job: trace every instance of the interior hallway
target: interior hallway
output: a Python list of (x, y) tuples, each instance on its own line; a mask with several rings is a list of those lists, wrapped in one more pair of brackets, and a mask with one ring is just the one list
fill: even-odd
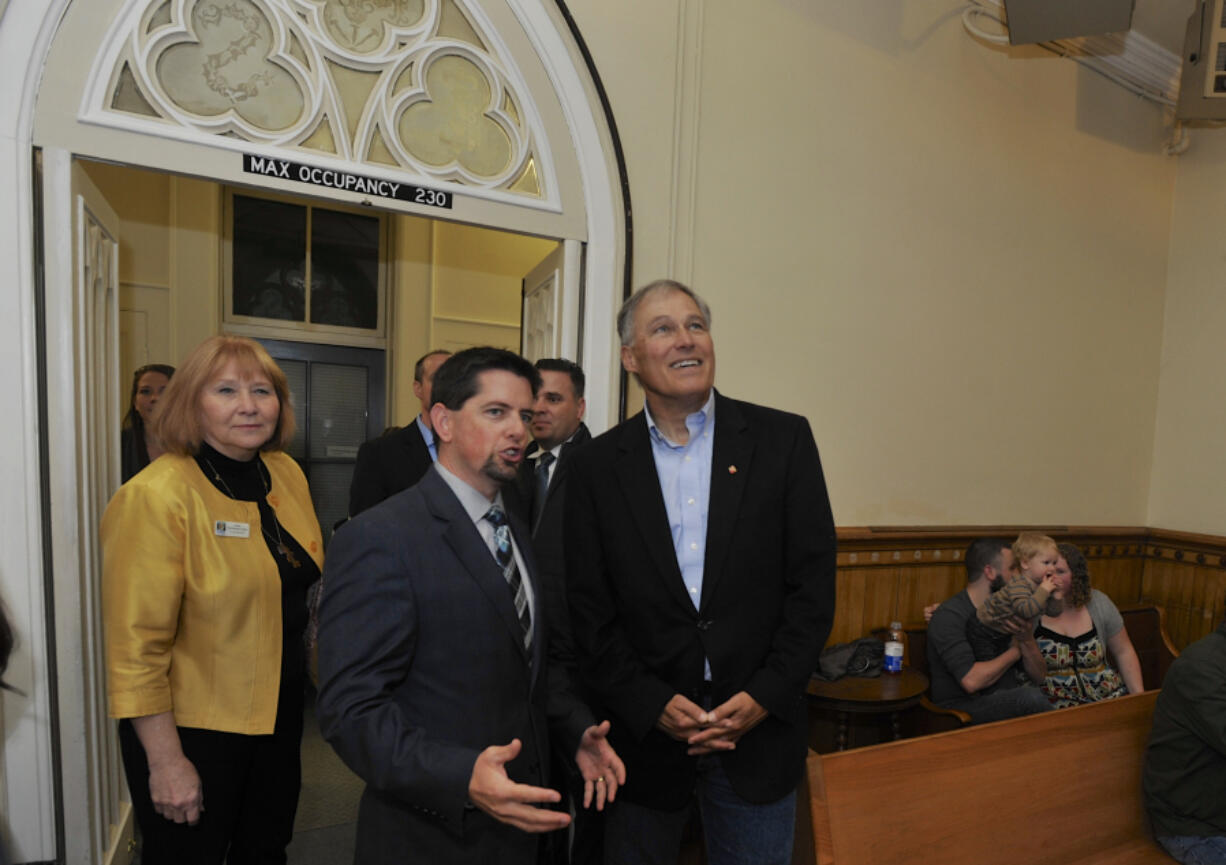
[(302, 786), (293, 840), (288, 849), (288, 865), (347, 865), (352, 862), (359, 800), (363, 787), (362, 781), (348, 769), (320, 733), (314, 710), (313, 694), (309, 694), (306, 712), (302, 745)]

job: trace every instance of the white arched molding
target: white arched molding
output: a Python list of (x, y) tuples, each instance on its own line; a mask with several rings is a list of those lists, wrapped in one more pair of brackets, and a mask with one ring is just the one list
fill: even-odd
[[(347, 43), (329, 25), (341, 0), (77, 0), (69, 6), (47, 62), (49, 74), (39, 95), (34, 141), (98, 158), (410, 213), (563, 239), (589, 240), (577, 139), (567, 121), (569, 112), (516, 7), (526, 0), (411, 0), (362, 7), (374, 10)], [(244, 171), (246, 157), (292, 163), (290, 170)], [(425, 191), (411, 201), (398, 198), (409, 187)], [(568, 63), (570, 75), (587, 77), (587, 69)], [(339, 182), (346, 174), (363, 179), (346, 187)], [(388, 18), (399, 8), (412, 8), (400, 18)]]
[[(81, 155), (203, 177), (227, 183), (256, 186), (583, 243), (582, 320), (568, 313), (563, 322), (563, 346), (589, 370), (589, 417), (596, 430), (615, 418), (619, 381), (611, 321), (622, 294), (625, 258), (625, 206), (612, 133), (597, 88), (567, 21), (555, 3), (530, 0), (418, 0), (424, 21), (388, 29), (383, 41), (365, 53), (343, 50), (316, 32), (314, 55), (303, 44), (311, 10), (328, 10), (331, 0), (79, 0), (69, 3), (47, 59), (47, 76), (38, 95), (34, 141)], [(278, 26), (274, 52), (284, 63), (277, 67), (291, 79), (323, 64), (334, 70), (343, 56), (355, 67), (338, 75), (363, 75), (389, 81), (370, 92), (387, 94), (393, 102), (351, 119), (351, 155), (423, 97), (394, 56), (396, 44), (427, 58), (478, 57), (474, 39), (484, 46), (483, 65), (471, 64), (501, 81), (527, 126), (520, 140), (539, 162), (542, 195), (472, 183), (458, 165), (438, 166), (418, 175), (412, 165), (372, 165), (368, 147), (362, 163), (305, 147), (303, 142), (317, 136), (337, 98), (321, 78), (304, 97), (302, 119), (275, 133), (255, 131), (252, 119), (233, 108), (209, 118), (197, 112), (189, 119), (171, 110), (162, 96), (153, 107), (165, 117), (104, 108), (124, 81), (141, 83), (131, 64), (143, 57), (146, 65), (176, 46), (188, 45), (195, 10), (240, 3), (271, 21), (273, 9), (294, 14)], [(450, 209), (349, 190), (302, 184), (296, 178), (244, 172), (245, 156), (293, 162), (320, 177), (330, 170), (452, 194)], [(472, 36), (456, 36), (459, 18), (470, 23)], [(509, 170), (498, 176), (516, 186), (521, 175)], [(383, 63), (382, 73), (356, 68)], [(402, 78), (408, 90), (395, 89)]]
[[(390, 200), (370, 201), (383, 208), (562, 239), (580, 251), (580, 302), (562, 323), (563, 352), (579, 359), (588, 372), (588, 418), (594, 430), (602, 430), (616, 415), (618, 371), (612, 320), (623, 290), (625, 259), (625, 206), (611, 131), (597, 89), (564, 16), (550, 0), (472, 0), (463, 4), (484, 34), (489, 55), (513, 66), (518, 77), (505, 77), (521, 93), (521, 119), (536, 111), (535, 124), (526, 123), (523, 142), (553, 172), (542, 176), (541, 196), (467, 182), (461, 171), (449, 179), (440, 168), (419, 175), (398, 164), (382, 171), (325, 153), (301, 155), (294, 147), (261, 140), (234, 144), (233, 129), (219, 134), (155, 134), (148, 123), (128, 126), (96, 123), (83, 112), (98, 57), (117, 46), (113, 25), (129, 5), (123, 0), (49, 0), (7, 5), (0, 24), (0, 183), (11, 195), (0, 197), (0, 234), (13, 242), (0, 260), (0, 361), (11, 374), (0, 380), (0, 401), (10, 412), (0, 451), (0, 470), (10, 483), (0, 505), (0, 588), (22, 641), (7, 676), (30, 696), (1, 695), (5, 733), (0, 809), (16, 862), (56, 859), (56, 825), (62, 817), (65, 836), (84, 830), (97, 815), (56, 811), (55, 783), (82, 784), (81, 767), (64, 765), (57, 777), (52, 756), (55, 738), (49, 696), (53, 689), (46, 589), (58, 576), (46, 572), (43, 523), (48, 513), (40, 443), (48, 441), (49, 461), (76, 445), (62, 396), (79, 388), (71, 376), (49, 374), (40, 393), (40, 333), (61, 333), (55, 344), (71, 344), (77, 326), (62, 304), (67, 287), (46, 283), (46, 319), (40, 331), (36, 251), (34, 147), (241, 185), (253, 185), (359, 203), (368, 197), (356, 191), (305, 187), (289, 180), (243, 173), (242, 153), (293, 160), (322, 169), (340, 163), (365, 176), (390, 178), (431, 189), (455, 190), (453, 207), (445, 212), (420, 204)], [(45, 237), (45, 255), (60, 255), (69, 238)], [(48, 178), (47, 195), (62, 194), (64, 177)], [(60, 727), (60, 739), (78, 737), (82, 731)], [(47, 400), (45, 427), (40, 423), (39, 399)], [(59, 358), (53, 370), (69, 366)]]
[(10, 193), (0, 197), (0, 236), (6, 237), (8, 254), (0, 256), (0, 283), (8, 288), (0, 293), (0, 362), (10, 374), (0, 378), (0, 399), (9, 420), (0, 439), (0, 475), (7, 479), (8, 494), (0, 498), (0, 590), (18, 641), (5, 679), (25, 691), (26, 697), (0, 690), (4, 730), (4, 746), (0, 812), (11, 861), (51, 861), (56, 855), (55, 774), (53, 770), (54, 734), (52, 727), (49, 631), (42, 523), (45, 510), (40, 462), (39, 376), (35, 244), (35, 172), (31, 149), (35, 101), (49, 47), (69, 0), (50, 0), (46, 4), (14, 3), (6, 7), (0, 21), (0, 152), (0, 182)]
[(457, 0), (401, 0), (393, 4), (356, 4), (335, 0), (126, 0), (113, 21), (92, 66), (80, 111), (82, 121), (188, 141), (208, 141), (214, 136), (226, 136), (216, 144), (242, 153), (254, 143), (331, 161), (347, 170), (360, 164), (366, 172), (395, 179), (407, 172), (436, 188), (552, 210), (560, 209), (555, 170), (540, 115), (517, 66), (480, 5)]
[[(581, 317), (567, 313), (562, 323), (565, 352), (589, 370), (589, 420), (596, 430), (615, 418), (619, 383), (611, 321), (623, 291), (625, 259), (625, 205), (613, 136), (597, 87), (558, 4), (536, 0), (417, 0), (421, 16), (385, 29), (382, 41), (347, 49), (320, 31), (331, 0), (77, 0), (62, 4), (63, 17), (46, 60), (46, 76), (38, 95), (33, 142), (94, 158), (271, 189), (583, 243)], [(193, 15), (212, 4), (260, 11), (282, 73), (304, 89), (302, 117), (274, 134), (233, 107), (210, 117), (198, 111), (185, 113), (139, 75), (172, 48), (191, 45)], [(458, 57), (502, 88), (502, 102), (492, 97), (491, 122), (508, 123), (506, 105), (521, 122), (519, 165), (537, 164), (540, 195), (525, 194), (519, 167), (474, 180), (474, 172), (460, 164), (429, 165), (398, 149), (406, 165), (372, 163), (370, 141), (425, 98), (430, 64)], [(298, 163), (317, 178), (335, 178), (339, 172), (451, 194), (450, 208), (298, 182), (296, 178), (244, 172), (245, 156)], [(391, 104), (363, 103), (364, 113), (341, 112), (333, 83), (341, 76), (359, 76)], [(304, 145), (334, 126), (347, 134), (349, 159)], [(141, 96), (158, 116), (113, 108), (117, 88), (142, 84)], [(398, 46), (422, 60), (425, 80), (395, 57)], [(312, 83), (300, 83), (311, 69)]]

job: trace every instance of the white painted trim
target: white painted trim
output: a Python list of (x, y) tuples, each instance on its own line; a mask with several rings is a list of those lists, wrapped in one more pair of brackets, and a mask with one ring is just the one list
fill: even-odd
[[(583, 351), (578, 361), (587, 375), (587, 424), (597, 435), (616, 421), (621, 368), (613, 335), (616, 310), (621, 304), (621, 289), (625, 258), (622, 201), (614, 153), (602, 115), (598, 118), (595, 113), (601, 111), (599, 99), (585, 72), (575, 75), (575, 70), (584, 67), (578, 50), (571, 45), (567, 26), (556, 9), (550, 3), (512, 2), (512, 8), (536, 50), (559, 98), (574, 140), (580, 175), (584, 178), (584, 198), (587, 221), (587, 254), (584, 272)], [(569, 58), (564, 67), (561, 58)]]
[(676, 279), (688, 284), (693, 281), (695, 216), (697, 212), (698, 138), (701, 110), (701, 91), (705, 0), (680, 0), (678, 8), (676, 79), (672, 164), (671, 213), (670, 226), (672, 241), (669, 245), (668, 272)]
[(578, 355), (580, 322), (577, 315), (579, 309), (583, 282), (582, 259), (584, 246), (581, 242), (568, 239), (563, 242), (561, 285), (562, 289), (558, 307), (561, 311), (557, 326), (559, 330), (558, 352), (559, 356), (574, 360)]
[(505, 321), (486, 319), (476, 317), (445, 315), (432, 316), (432, 320), (492, 327), (520, 329), (520, 324)]
[[(93, 838), (90, 803), (98, 779), (92, 778), (93, 758), (89, 751), (89, 706), (83, 703), (88, 687), (85, 653), (89, 642), (81, 624), (82, 606), (80, 575), (86, 566), (81, 555), (81, 543), (90, 523), (81, 521), (80, 501), (92, 484), (82, 481), (82, 472), (90, 464), (82, 456), (76, 423), (51, 423), (47, 433), (49, 452), (52, 548), (54, 557), (55, 627), (60, 733), (61, 754), (65, 773), (64, 784), (65, 862), (89, 864)], [(44, 150), (44, 223), (46, 227), (45, 288), (47, 321), (74, 322), (74, 327), (47, 327), (47, 358), (48, 418), (76, 418), (81, 404), (79, 370), (85, 337), (81, 317), (76, 270), (82, 265), (77, 254), (74, 226), (75, 199), (72, 182), (72, 156), (66, 150)], [(85, 776), (70, 783), (70, 772)]]
[(45, 3), (18, 3), (6, 8), (0, 31), (0, 79), (7, 83), (0, 91), (0, 181), (10, 193), (0, 199), (0, 235), (12, 241), (11, 253), (0, 257), (0, 283), (10, 288), (0, 294), (0, 361), (11, 374), (0, 379), (0, 399), (10, 420), (4, 448), (0, 448), (0, 474), (9, 480), (9, 494), (0, 501), (0, 587), (22, 643), (10, 664), (10, 679), (29, 694), (27, 699), (4, 693), (5, 752), (3, 785), (4, 817), (9, 832), (10, 858), (16, 861), (51, 860), (56, 856), (55, 819), (46, 617), (43, 592), (36, 330), (34, 303), (32, 128), (35, 98), (52, 38), (69, 0), (49, 0)]
[[(411, 181), (414, 185), (449, 191), (454, 194), (555, 213), (563, 212), (557, 171), (541, 114), (520, 69), (482, 7), (459, 2), (490, 49), (488, 57), (465, 43), (442, 39), (414, 48), (409, 56), (397, 61), (397, 69), (411, 62), (427, 67), (443, 53), (462, 55), (492, 80), (506, 79), (522, 120), (524, 134), (505, 116), (502, 129), (512, 142), (524, 140), (522, 156), (496, 177), (487, 178), (471, 173), (456, 161), (433, 172), (391, 137), (383, 142), (414, 169), (381, 165), (350, 159), (348, 140), (338, 141), (339, 154), (332, 156), (307, 150), (294, 150), (294, 160), (313, 167), (338, 169), (396, 183)], [(126, 56), (138, 69), (131, 70), (140, 81), (150, 56), (187, 37), (188, 24), (177, 25), (141, 46), (134, 33), (146, 19), (150, 0), (125, 0), (102, 39), (77, 110), (77, 119), (82, 123), (230, 151), (282, 158), (317, 125), (323, 113), (340, 110), (341, 104), (335, 93), (320, 93), (309, 81), (314, 78), (282, 44), (275, 55), (303, 90), (308, 105), (294, 127), (270, 133), (253, 126), (229, 111), (210, 122), (181, 110), (157, 92), (156, 82), (145, 82), (146, 95), (170, 120), (127, 114), (107, 109), (117, 66)], [(388, 127), (403, 104), (425, 96), (414, 89), (393, 95), (390, 90), (398, 75), (392, 74), (380, 86), (385, 93), (378, 121)], [(540, 199), (496, 188), (517, 176), (534, 154), (541, 193)], [(347, 55), (327, 58), (336, 62), (381, 68), (391, 57), (390, 46), (372, 56)], [(317, 69), (324, 64), (324, 56), (304, 31), (294, 35)], [(357, 138), (365, 143), (371, 134), (374, 117), (364, 114)], [(275, 36), (281, 33), (280, 17), (265, 9)], [(185, 0), (173, 0), (176, 20), (185, 20)], [(438, 16), (437, 0), (427, 0), (427, 19)], [(241, 140), (216, 134), (231, 129), (243, 135)], [(322, 86), (327, 90), (331, 81), (325, 77)], [(501, 107), (491, 112), (502, 117)], [(449, 174), (467, 182), (449, 179)]]

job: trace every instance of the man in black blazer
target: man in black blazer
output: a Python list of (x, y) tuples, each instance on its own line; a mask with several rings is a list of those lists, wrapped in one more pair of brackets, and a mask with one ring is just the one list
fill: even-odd
[[(543, 358), (534, 363), (543, 380), (535, 400), (531, 429), (534, 438), (521, 465), (515, 489), (518, 509), (529, 519), (533, 545), (551, 629), (551, 652), (572, 674), (576, 671), (566, 592), (564, 550), (564, 522), (567, 476), (573, 455), (592, 439), (582, 419), (585, 411), (585, 376), (581, 367), (566, 358)], [(577, 865), (600, 865), (602, 841), (599, 813), (577, 809), (569, 856), (560, 848), (556, 862)], [(565, 750), (554, 748), (553, 774), (555, 785), (576, 799), (583, 782), (576, 777)]]
[(567, 495), (566, 563), (574, 632), (584, 683), (613, 723), (613, 744), (626, 763), (630, 780), (605, 820), (605, 857), (609, 863), (675, 863), (690, 808), (700, 802), (710, 865), (790, 863), (796, 787), (803, 771), (807, 734), (805, 688), (832, 625), (835, 583), (835, 531), (818, 451), (805, 418), (726, 398), (713, 390), (715, 360), (708, 307), (690, 288), (665, 280), (639, 290), (624, 304), (618, 318), (624, 368), (638, 377), (646, 394), (646, 410), (589, 443), (573, 460)]
[(424, 355), (415, 363), (413, 391), (421, 406), (421, 411), (412, 423), (365, 442), (359, 449), (350, 488), (349, 517), (354, 516), (396, 493), (413, 486), (421, 479), (437, 457), (430, 417), (433, 378), (437, 370), (452, 353), (445, 350), (435, 350)]
[(348, 522), (334, 537), (325, 566), (327, 585), (320, 610), (318, 715), (323, 733), (342, 758), (367, 784), (360, 803), (355, 856), (356, 865), (391, 865), (406, 862), (537, 865), (541, 835), (567, 826), (568, 814), (540, 806), (559, 802), (558, 792), (547, 788), (550, 734), (566, 740), (586, 781), (585, 797), (601, 807), (625, 780), (624, 767), (605, 739), (609, 724), (594, 725), (590, 711), (569, 690), (567, 677), (548, 658), (549, 627), (525, 527), (504, 511), (500, 487), (513, 480), (526, 444), (537, 374), (526, 360), (500, 349), (471, 349), (451, 357), (437, 372), (431, 416), (439, 443), (439, 460), (420, 482)]
[(566, 483), (571, 461), (576, 453), (591, 440), (591, 434), (582, 420), (585, 410), (585, 375), (577, 364), (562, 358), (544, 358), (535, 363), (543, 383), (535, 399), (531, 429), (534, 438), (519, 469), (514, 491), (515, 506), (529, 525), (554, 632), (569, 634), (569, 611), (565, 597), (565, 566), (563, 550)]

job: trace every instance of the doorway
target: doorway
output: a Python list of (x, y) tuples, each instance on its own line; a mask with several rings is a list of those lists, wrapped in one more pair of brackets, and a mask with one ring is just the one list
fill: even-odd
[[(23, 360), (11, 402), (19, 419), (9, 451), (17, 488), (4, 522), (19, 528), (7, 538), (5, 561), (29, 580), (6, 579), (15, 620), (28, 639), (18, 663), (32, 690), (30, 709), (5, 749), (5, 786), (18, 858), (111, 861), (123, 839), (95, 834), (106, 826), (98, 789), (82, 784), (74, 743), (92, 748), (92, 726), (71, 705), (99, 706), (103, 695), (87, 671), (94, 660), (76, 649), (78, 563), (61, 549), (75, 540), (75, 523), (58, 520), (84, 502), (79, 478), (96, 475), (96, 465), (83, 463), (89, 437), (76, 431), (79, 405), (71, 400), (81, 386), (72, 355), (79, 333), (68, 255), (72, 154), (175, 172), (172, 191), (147, 202), (166, 204), (177, 239), (162, 269), (174, 277), (170, 291), (139, 276), (121, 287), (121, 295), (142, 293), (166, 304), (173, 331), (147, 320), (148, 358), (177, 357), (218, 329), (218, 304), (208, 288), (216, 284), (218, 255), (211, 246), (219, 203), (205, 177), (299, 194), (301, 185), (243, 174), (244, 154), (255, 152), (297, 160), (313, 169), (355, 171), (394, 182), (406, 177), (455, 197), (447, 218), (554, 237), (588, 250), (581, 266), (586, 295), (564, 313), (563, 354), (576, 355), (588, 371), (589, 418), (600, 429), (617, 413), (616, 347), (608, 325), (626, 283), (629, 202), (612, 118), (573, 24), (559, 5), (513, 0), (444, 0), (449, 10), (462, 12), (436, 21), (450, 30), (404, 34), (433, 40), (440, 56), (486, 50), (502, 71), (495, 80), (515, 83), (517, 99), (498, 101), (499, 110), (532, 126), (520, 140), (541, 146), (531, 166), (546, 193), (534, 203), (522, 195), (527, 172), (476, 188), (443, 165), (437, 170), (396, 169), (380, 135), (363, 125), (356, 131), (334, 101), (310, 139), (270, 137), (236, 119), (202, 123), (178, 113), (158, 119), (135, 91), (129, 47), (141, 54), (148, 39), (160, 42), (188, 4), (146, 0), (51, 0), (43, 7), (3, 15), (7, 51), (0, 62), (19, 97), (6, 104), (17, 155), (41, 147), (48, 170), (39, 171), (37, 160), (11, 159), (4, 170), (15, 204), (6, 211), (6, 228), (18, 241), (18, 253), (0, 264), (15, 299), (3, 328), (7, 345)], [(401, 359), (413, 356), (403, 345), (388, 345), (387, 355), (388, 420), (399, 423), (415, 409)], [(395, 332), (424, 347), (432, 335), (431, 322), (392, 303)], [(371, 76), (348, 76), (346, 91), (364, 99)], [(399, 214), (433, 213), (411, 201), (388, 201)], [(332, 188), (322, 197), (363, 205), (356, 193)], [(399, 91), (384, 89), (368, 103), (380, 112)], [(316, 90), (330, 64), (308, 62)], [(359, 131), (371, 148), (354, 154), (349, 137)], [(54, 200), (58, 220), (43, 221), (41, 207)], [(431, 284), (424, 278), (413, 283), (428, 305)], [(300, 62), (304, 45), (292, 37), (288, 43)], [(392, 40), (388, 50), (403, 55), (404, 40)], [(258, 8), (287, 7), (288, 0), (270, 0)], [(431, 246), (431, 231), (418, 232), (426, 249)], [(125, 231), (135, 250), (147, 244)], [(456, 45), (457, 26), (469, 43)], [(395, 84), (402, 69), (387, 69)]]
[(334, 530), (348, 515), (349, 491), (358, 450), (365, 441), (384, 432), (384, 406), (385, 351), (266, 339), (260, 341), (287, 376), (297, 426), (289, 452), (298, 462), (307, 478), (326, 549)]
[[(399, 393), (411, 389), (413, 360), (429, 347), (463, 348), (478, 342), (517, 349), (521, 342), (520, 310), (525, 275), (541, 257), (557, 256), (562, 243), (508, 232), (371, 211), (364, 218), (386, 219), (386, 246), (376, 254), (387, 284), (380, 283), (378, 312), (368, 329), (314, 321), (309, 300), (299, 321), (252, 314), (250, 303), (235, 314), (226, 287), (250, 278), (226, 247), (236, 243), (235, 222), (227, 220), (227, 199), (261, 193), (155, 171), (56, 155), (93, 189), (98, 209), (106, 209), (111, 247), (108, 319), (80, 307), (81, 331), (89, 331), (93, 317), (110, 325), (98, 347), (110, 346), (115, 355), (94, 370), (87, 389), (116, 418), (127, 395), (106, 383), (125, 379), (124, 359), (178, 363), (203, 338), (222, 331), (259, 338), (287, 375), (299, 426), (290, 449), (307, 476), (326, 544), (348, 510), (350, 480), (359, 446), (391, 425), (410, 423), (419, 406)], [(123, 830), (126, 797), (115, 773), (113, 730), (101, 701), (94, 700), (86, 711), (95, 741), (86, 749), (111, 762), (96, 774), (113, 788), (94, 797), (113, 803), (111, 824)], [(89, 422), (77, 437), (90, 447), (78, 457), (77, 476), (111, 478), (117, 449), (87, 430), (109, 430), (113, 423)], [(333, 788), (338, 777), (350, 779), (315, 737), (303, 745), (305, 758), (317, 757), (316, 765), (304, 766), (304, 781), (324, 777), (317, 789)], [(96, 598), (97, 565), (89, 560), (96, 531), (81, 532), (81, 563), (71, 570), (87, 575), (78, 588), (79, 598)], [(79, 521), (86, 525), (99, 517), (118, 481), (96, 481), (90, 499), (80, 505)], [(78, 654), (91, 661), (83, 691), (99, 693), (103, 686), (102, 651), (95, 628), (92, 647)], [(329, 212), (332, 204), (277, 195), (279, 206)], [(332, 824), (311, 825), (321, 840), (344, 836), (348, 823)], [(299, 281), (307, 299), (314, 289), (309, 251)], [(96, 617), (88, 613), (80, 631), (88, 636)], [(342, 268), (329, 268), (329, 287)], [(191, 211), (193, 222), (184, 225), (183, 213)]]

